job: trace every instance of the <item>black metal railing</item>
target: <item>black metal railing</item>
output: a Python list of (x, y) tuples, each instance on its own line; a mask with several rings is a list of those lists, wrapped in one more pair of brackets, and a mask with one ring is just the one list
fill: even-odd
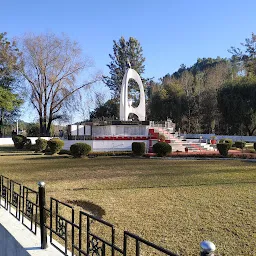
[(35, 234), (37, 233), (38, 217), (38, 206), (39, 208), (38, 199), (38, 192), (20, 184), (6, 177), (1, 175), (0, 178), (0, 205), (5, 209), (9, 211), (16, 219), (21, 220), (22, 224)]
[[(116, 239), (115, 226), (86, 212), (79, 211), (76, 219), (74, 208), (68, 204), (51, 197), (50, 200), (50, 206), (48, 209), (45, 204), (45, 186), (44, 182), (38, 183), (39, 187), (38, 192), (20, 184), (4, 176), (0, 175), (0, 205), (8, 211), (26, 227), (35, 234), (37, 233), (37, 227), (40, 226), (41, 236), (41, 248), (44, 249), (47, 247), (47, 230), (49, 230), (50, 243), (58, 250), (65, 255), (104, 256), (109, 255), (113, 256), (144, 255), (163, 255), (178, 256), (176, 254), (152, 243), (128, 231), (124, 231), (121, 243), (123, 248), (117, 246)], [(200, 254), (204, 256), (209, 254)]]

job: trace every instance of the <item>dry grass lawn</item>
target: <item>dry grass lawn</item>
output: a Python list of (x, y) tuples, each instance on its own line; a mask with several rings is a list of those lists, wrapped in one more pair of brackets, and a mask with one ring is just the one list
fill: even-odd
[(46, 182), (47, 196), (51, 196), (66, 202), (75, 201), (76, 208), (81, 209), (82, 204), (76, 202), (88, 202), (90, 211), (90, 203), (96, 204), (95, 214), (103, 215), (103, 219), (115, 225), (117, 229), (117, 235), (121, 238), (123, 230), (128, 230), (139, 235), (180, 255), (199, 255), (199, 243), (203, 240), (209, 240), (215, 243), (217, 247), (217, 255), (256, 255), (256, 162), (252, 162), (236, 160), (180, 160), (154, 159), (140, 159), (120, 157), (99, 157), (91, 159), (74, 159), (67, 156), (20, 155), (0, 155), (0, 173), (31, 188), (37, 189), (37, 181), (42, 180)]

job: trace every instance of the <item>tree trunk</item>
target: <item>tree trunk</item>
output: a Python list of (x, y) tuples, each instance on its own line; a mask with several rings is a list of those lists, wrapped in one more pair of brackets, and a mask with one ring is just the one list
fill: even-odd
[(50, 132), (51, 124), (53, 120), (51, 115), (50, 115), (47, 126), (46, 131), (47, 136), (50, 136)]

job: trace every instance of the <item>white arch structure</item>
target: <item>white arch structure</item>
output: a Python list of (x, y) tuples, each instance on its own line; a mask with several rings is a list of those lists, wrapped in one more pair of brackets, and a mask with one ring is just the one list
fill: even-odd
[[(121, 90), (120, 103), (120, 120), (124, 121), (128, 121), (128, 117), (130, 113), (135, 113), (138, 117), (139, 121), (145, 121), (145, 97), (144, 88), (141, 79), (139, 75), (134, 69), (128, 68), (123, 78)], [(138, 107), (135, 108), (131, 106), (131, 102), (128, 98), (128, 83), (130, 79), (133, 79), (138, 83), (140, 91), (140, 101)]]

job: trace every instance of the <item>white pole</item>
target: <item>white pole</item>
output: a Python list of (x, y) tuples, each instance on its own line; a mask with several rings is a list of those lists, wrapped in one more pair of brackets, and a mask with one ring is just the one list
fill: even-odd
[(18, 130), (19, 132), (18, 127), (18, 121), (17, 119), (16, 126), (16, 132), (18, 136)]

